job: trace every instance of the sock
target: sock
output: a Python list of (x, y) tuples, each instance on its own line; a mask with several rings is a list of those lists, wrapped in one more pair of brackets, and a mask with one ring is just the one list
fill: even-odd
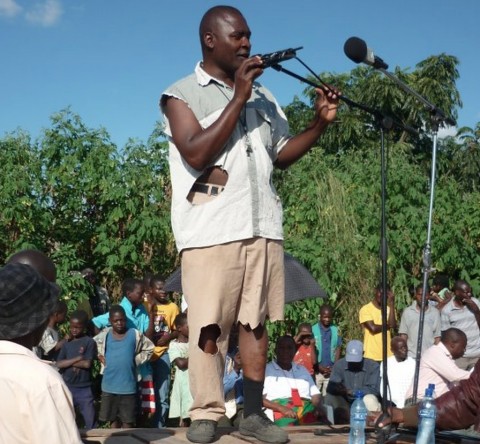
[(263, 402), (263, 389), (264, 385), (263, 381), (254, 381), (244, 377), (243, 380), (244, 407), (243, 414), (245, 418), (254, 413), (258, 414), (262, 414)]

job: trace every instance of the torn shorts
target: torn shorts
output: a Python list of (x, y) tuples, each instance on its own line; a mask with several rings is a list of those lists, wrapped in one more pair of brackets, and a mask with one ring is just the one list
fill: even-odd
[[(217, 421), (225, 413), (223, 382), (224, 368), (230, 330), (233, 324), (238, 322), (253, 329), (264, 324), (267, 315), (272, 321), (284, 319), (284, 261), (282, 241), (256, 237), (249, 239), (208, 247), (183, 250), (182, 255), (182, 287), (188, 306), (189, 342), (189, 368), (190, 388), (193, 398), (190, 416), (192, 420), (207, 419)], [(210, 325), (219, 325), (221, 334), (217, 340), (218, 352), (214, 355), (203, 352), (198, 345), (202, 328)]]

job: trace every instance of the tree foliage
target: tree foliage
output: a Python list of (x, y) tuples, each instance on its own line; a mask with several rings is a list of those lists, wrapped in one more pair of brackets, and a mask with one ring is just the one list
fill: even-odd
[[(68, 109), (53, 115), (51, 125), (36, 142), (19, 130), (0, 139), (0, 161), (4, 169), (0, 179), (0, 251), (3, 260), (20, 248), (35, 247), (52, 255), (59, 268), (59, 281), (72, 308), (85, 296), (84, 283), (77, 271), (86, 266), (96, 268), (110, 292), (118, 295), (120, 282), (127, 276), (141, 276), (147, 272), (169, 274), (178, 262), (170, 227), (170, 185), (166, 144), (159, 125), (154, 129), (148, 141), (131, 140), (121, 149), (112, 143), (106, 130), (88, 128), (77, 115)], [(284, 204), (285, 248), (308, 268), (329, 294), (328, 300), (337, 310), (337, 320), (346, 339), (358, 338), (361, 334), (357, 319), (359, 307), (371, 299), (380, 275), (380, 141), (378, 118), (342, 103), (337, 120), (304, 158), (287, 170), (275, 172), (274, 181)], [(361, 66), (347, 73), (321, 73), (322, 79), (338, 87), (346, 96), (417, 130), (413, 135), (397, 125), (385, 132), (387, 155), (387, 201), (388, 279), (396, 295), (396, 306), (399, 311), (410, 302), (407, 288), (422, 280), (422, 251), (425, 243), (431, 182), (433, 123), (429, 110), (375, 70)], [(432, 255), (434, 268), (452, 277), (468, 279), (477, 293), (480, 289), (480, 203), (479, 182), (480, 160), (480, 123), (474, 128), (460, 128), (457, 136), (438, 140), (437, 174), (432, 230)], [(455, 119), (462, 100), (456, 88), (458, 59), (442, 54), (422, 61), (413, 70), (396, 68), (395, 75)], [(286, 322), (268, 326), (271, 335), (294, 331), (300, 321), (317, 321), (318, 309), (324, 301), (307, 299), (286, 307)], [(304, 100), (297, 97), (285, 109), (293, 133), (298, 133), (313, 117), (314, 90), (307, 87)]]

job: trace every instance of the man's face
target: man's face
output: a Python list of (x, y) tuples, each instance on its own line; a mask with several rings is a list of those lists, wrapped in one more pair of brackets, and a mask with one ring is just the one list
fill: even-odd
[(120, 312), (114, 312), (109, 318), (110, 323), (114, 332), (119, 334), (123, 334), (126, 330), (126, 315)]
[(296, 352), (296, 347), (294, 341), (288, 338), (283, 338), (279, 340), (279, 341), (276, 347), (276, 353), (277, 361), (280, 365), (282, 363), (289, 364), (292, 362)]
[(230, 72), (234, 73), (239, 67), (245, 59), (249, 58), (251, 45), (250, 40), (251, 32), (243, 16), (232, 12), (227, 12), (217, 18), (216, 23), (210, 35), (215, 62), (226, 72)]
[(319, 317), (320, 321), (320, 322), (324, 327), (328, 327), (331, 325), (332, 319), (332, 314), (331, 310), (327, 309), (323, 310), (322, 310)]
[(457, 301), (461, 302), (463, 305), (465, 301), (472, 298), (472, 291), (471, 287), (467, 284), (463, 283), (455, 290), (455, 294)]
[(394, 342), (392, 339), (391, 349), (398, 362), (405, 361), (408, 355), (408, 349), (407, 342), (403, 339), (396, 339)]
[(82, 336), (84, 332), (85, 328), (85, 324), (81, 321), (77, 319), (71, 319), (70, 322), (70, 332), (72, 337), (75, 338)]
[(127, 292), (126, 296), (129, 301), (135, 306), (139, 305), (142, 302), (143, 298), (144, 289), (143, 285), (139, 284), (137, 284), (131, 292)]
[(462, 357), (464, 355), (466, 347), (466, 340), (461, 339), (463, 340), (459, 340), (456, 342), (450, 342), (446, 344), (445, 345), (449, 351), (453, 359), (458, 359)]
[(150, 289), (150, 293), (158, 303), (167, 303), (168, 301), (168, 296), (164, 289), (164, 282), (160, 281), (155, 281)]

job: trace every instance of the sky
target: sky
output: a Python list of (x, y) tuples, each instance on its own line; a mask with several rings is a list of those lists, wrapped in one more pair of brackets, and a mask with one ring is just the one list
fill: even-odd
[[(88, 128), (106, 127), (112, 140), (121, 149), (130, 137), (146, 141), (153, 130), (156, 121), (162, 119), (158, 106), (158, 100), (163, 90), (177, 80), (191, 73), (201, 57), (197, 27), (203, 14), (210, 7), (222, 3), (204, 0), (0, 0), (0, 138), (20, 128), (26, 131), (35, 139), (51, 126), (50, 115), (68, 107), (79, 115)], [(252, 32), (252, 54), (263, 54), (294, 47), (304, 46), (297, 54), (315, 72), (347, 73), (357, 65), (344, 55), (343, 46), (348, 37), (356, 36), (365, 40), (374, 53), (390, 65), (389, 71), (393, 72), (396, 66), (413, 69), (417, 63), (432, 55), (443, 53), (456, 56), (460, 61), (458, 86), (464, 106), (459, 111), (458, 126), (474, 127), (480, 120), (480, 90), (478, 86), (480, 35), (480, 0), (404, 0), (400, 2), (380, 0), (340, 0), (325, 2), (321, 0), (225, 0), (224, 4), (235, 6), (243, 12)], [(267, 68), (259, 80), (271, 90), (282, 106), (288, 105), (296, 95), (301, 97), (305, 85), (283, 73)], [(307, 76), (306, 69), (295, 60), (283, 62), (284, 67), (302, 76)]]

